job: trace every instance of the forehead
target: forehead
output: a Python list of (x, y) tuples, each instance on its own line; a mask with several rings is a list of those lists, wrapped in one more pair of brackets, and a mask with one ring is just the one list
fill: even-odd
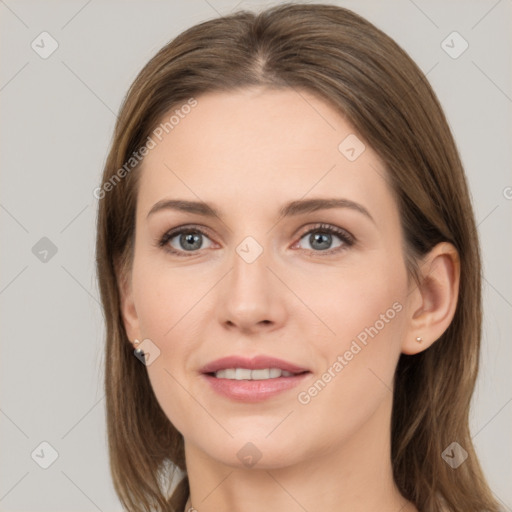
[[(138, 202), (142, 211), (149, 211), (153, 204), (165, 197), (176, 197), (193, 200), (202, 200), (221, 205), (257, 210), (282, 204), (290, 200), (308, 196), (337, 196), (368, 203), (380, 203), (383, 208), (393, 208), (391, 194), (385, 181), (386, 174), (378, 155), (356, 135), (352, 126), (328, 102), (309, 92), (290, 89), (272, 90), (260, 88), (250, 88), (237, 91), (208, 93), (195, 98), (197, 102), (193, 108), (174, 107), (162, 120), (158, 137), (152, 136), (155, 145), (143, 160)], [(177, 109), (177, 113), (169, 123), (170, 117)]]

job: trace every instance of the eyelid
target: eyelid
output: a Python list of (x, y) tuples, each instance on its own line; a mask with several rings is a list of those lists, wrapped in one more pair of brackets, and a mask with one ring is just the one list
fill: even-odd
[(356, 242), (356, 238), (349, 232), (345, 229), (332, 224), (324, 223), (318, 223), (312, 226), (311, 226), (300, 234), (298, 241), (294, 243), (292, 247), (296, 246), (304, 237), (313, 232), (322, 232), (337, 236), (342, 242), (341, 246), (329, 249), (318, 251), (307, 249), (302, 249), (305, 251), (315, 256), (330, 255), (339, 253), (354, 245)]
[(168, 242), (173, 238), (185, 232), (199, 233), (211, 240), (214, 243), (209, 234), (207, 228), (194, 224), (188, 224), (182, 225), (170, 229), (164, 233), (161, 237), (157, 239), (157, 246), (174, 255), (181, 256), (187, 256), (187, 252), (191, 256), (199, 253), (202, 250), (188, 252), (174, 249), (169, 246)]

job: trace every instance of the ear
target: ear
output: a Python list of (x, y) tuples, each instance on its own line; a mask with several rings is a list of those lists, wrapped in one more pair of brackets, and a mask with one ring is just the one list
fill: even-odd
[(456, 309), (459, 291), (460, 273), (460, 260), (456, 248), (448, 242), (443, 242), (436, 245), (425, 257), (420, 265), (420, 284), (409, 293), (408, 310), (410, 312), (409, 325), (402, 343), (402, 353), (411, 355), (421, 352), (432, 345), (446, 331), (452, 320)]
[(126, 269), (126, 265), (123, 265), (119, 260), (116, 264), (116, 271), (118, 286), (120, 297), (120, 308), (126, 333), (128, 338), (134, 346), (134, 348), (137, 348), (133, 341), (137, 340), (141, 340), (141, 336), (139, 322), (134, 302), (133, 295), (131, 275), (131, 271)]

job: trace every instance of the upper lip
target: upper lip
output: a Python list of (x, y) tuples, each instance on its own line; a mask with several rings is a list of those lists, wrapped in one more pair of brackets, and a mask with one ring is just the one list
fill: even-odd
[(258, 369), (277, 368), (293, 373), (301, 373), (309, 370), (286, 361), (266, 355), (259, 355), (251, 358), (233, 355), (215, 360), (202, 367), (200, 371), (203, 373), (214, 373), (220, 370), (232, 368)]

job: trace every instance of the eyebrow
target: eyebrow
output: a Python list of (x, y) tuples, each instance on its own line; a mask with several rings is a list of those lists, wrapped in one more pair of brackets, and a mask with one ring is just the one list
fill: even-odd
[[(375, 221), (367, 209), (359, 203), (343, 198), (318, 198), (314, 199), (309, 199), (295, 200), (285, 204), (279, 211), (280, 217), (289, 217), (314, 212), (319, 210), (339, 208), (348, 208), (359, 212), (368, 218), (375, 224)], [(212, 205), (201, 201), (194, 201), (175, 199), (164, 199), (156, 203), (148, 213), (147, 217), (159, 211), (168, 209), (206, 216), (207, 217), (216, 217), (221, 218), (220, 211)]]

